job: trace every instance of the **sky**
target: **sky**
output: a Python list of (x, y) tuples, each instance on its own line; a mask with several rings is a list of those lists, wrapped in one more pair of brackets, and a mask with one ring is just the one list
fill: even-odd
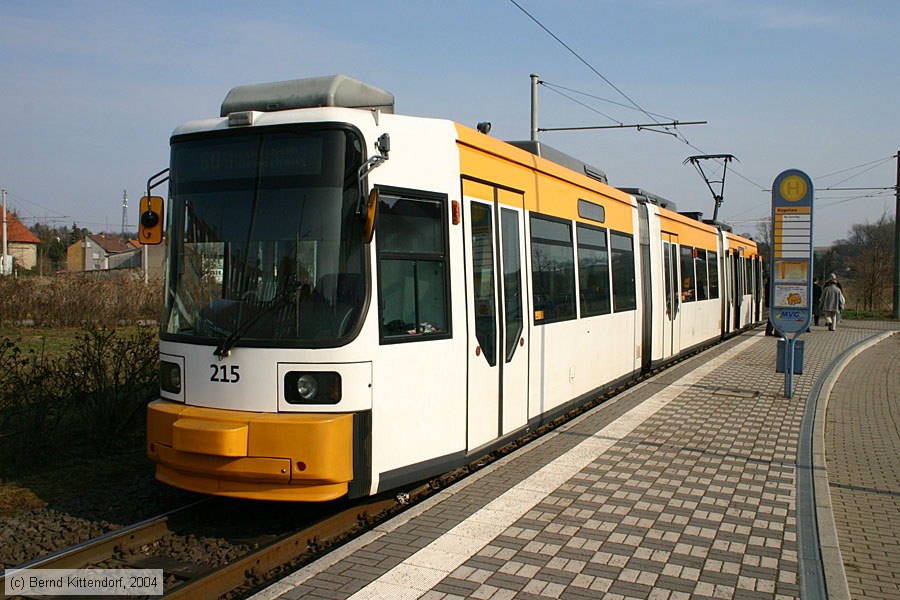
[[(900, 143), (900, 0), (875, 0), (383, 0), (379, 2), (305, 0), (253, 2), (179, 0), (175, 2), (0, 0), (0, 186), (26, 225), (42, 222), (110, 232), (121, 232), (123, 191), (128, 191), (127, 227), (136, 230), (139, 199), (149, 176), (167, 167), (169, 135), (183, 121), (216, 116), (226, 94), (233, 86), (341, 73), (394, 93), (397, 113), (449, 119), (473, 127), (480, 121), (492, 122), (491, 136), (507, 140), (529, 139), (531, 73), (539, 74), (539, 128), (698, 121), (708, 122), (660, 132), (634, 128), (539, 133), (541, 141), (605, 171), (612, 186), (642, 188), (675, 202), (680, 210), (713, 214), (713, 196), (687, 157), (708, 154), (731, 154), (719, 218), (759, 239), (759, 221), (770, 214), (772, 181), (785, 169), (800, 168), (812, 177), (816, 190), (814, 226), (817, 247), (848, 236), (851, 224), (872, 222), (895, 213), (894, 189), (825, 189), (830, 188), (891, 188), (896, 184)], [(721, 164), (703, 161), (711, 180), (722, 179)]]

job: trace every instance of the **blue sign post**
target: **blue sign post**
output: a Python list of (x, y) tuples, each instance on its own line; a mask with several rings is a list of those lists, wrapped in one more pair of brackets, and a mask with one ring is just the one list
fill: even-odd
[(813, 201), (814, 191), (811, 179), (802, 171), (792, 169), (783, 172), (775, 179), (772, 190), (772, 223), (773, 229), (769, 300), (770, 319), (774, 327), (785, 340), (783, 351), (779, 353), (780, 364), (776, 365), (776, 369), (785, 373), (785, 397), (792, 398), (794, 372), (802, 373), (803, 345), (797, 338), (809, 327), (813, 311), (812, 298), (813, 247)]

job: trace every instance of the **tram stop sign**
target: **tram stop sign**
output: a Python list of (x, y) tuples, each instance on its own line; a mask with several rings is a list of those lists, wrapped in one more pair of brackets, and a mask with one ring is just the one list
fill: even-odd
[(782, 334), (805, 332), (809, 325), (812, 314), (813, 224), (813, 184), (808, 174), (792, 168), (783, 172), (775, 179), (772, 191), (772, 219), (773, 227), (769, 301), (770, 317), (774, 327)]

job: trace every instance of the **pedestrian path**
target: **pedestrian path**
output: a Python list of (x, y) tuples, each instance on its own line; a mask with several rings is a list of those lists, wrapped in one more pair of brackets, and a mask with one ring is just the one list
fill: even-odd
[(894, 335), (852, 360), (840, 377), (830, 394), (827, 415), (825, 444), (829, 485), (837, 534), (850, 596), (854, 598), (900, 598), (900, 335)]
[[(805, 374), (794, 377), (794, 398), (784, 398), (784, 377), (774, 372), (776, 340), (756, 331), (740, 335), (645, 382), (449, 488), (261, 592), (258, 598), (689, 598), (801, 598), (801, 573), (824, 571), (817, 552), (801, 566), (799, 528), (816, 526), (798, 523), (798, 474), (812, 469), (798, 461), (806, 405), (820, 377), (848, 349), (877, 335), (879, 327), (843, 321), (835, 333), (818, 327), (805, 336)], [(853, 409), (839, 413), (844, 375), (834, 387), (832, 411), (837, 429), (855, 414)], [(845, 377), (856, 376), (856, 361), (868, 365), (870, 351), (864, 351), (845, 370)], [(835, 478), (830, 486), (857, 486), (849, 466), (850, 479)], [(896, 478), (892, 484), (872, 482), (872, 490), (897, 491)], [(834, 506), (834, 522), (840, 525), (844, 514)], [(885, 361), (897, 360), (888, 350)]]

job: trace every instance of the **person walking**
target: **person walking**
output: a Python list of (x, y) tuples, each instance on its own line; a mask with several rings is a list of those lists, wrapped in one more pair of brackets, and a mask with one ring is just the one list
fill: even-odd
[(812, 292), (813, 293), (812, 304), (814, 323), (815, 326), (819, 326), (820, 314), (821, 313), (820, 306), (821, 298), (823, 289), (821, 284), (819, 283), (819, 279), (816, 275), (813, 279)]
[(838, 319), (844, 307), (845, 300), (840, 287), (834, 274), (831, 274), (823, 287), (820, 305), (820, 312), (825, 318), (829, 331), (835, 331)]
[(828, 279), (834, 281), (835, 285), (842, 291), (842, 286), (840, 282), (839, 282), (835, 273), (831, 273)]
[(767, 319), (765, 333), (766, 336), (777, 336), (771, 317), (770, 296), (770, 282), (767, 277), (764, 281), (764, 302), (767, 312)]

